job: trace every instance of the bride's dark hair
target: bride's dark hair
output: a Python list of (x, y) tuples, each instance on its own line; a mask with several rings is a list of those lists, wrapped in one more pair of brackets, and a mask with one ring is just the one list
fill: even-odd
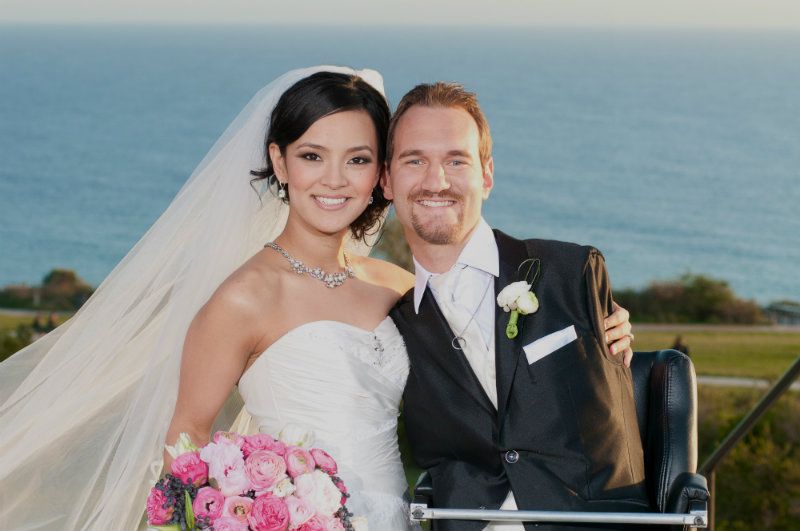
[[(383, 168), (386, 157), (387, 136), (391, 113), (386, 99), (375, 88), (358, 76), (331, 72), (319, 72), (299, 81), (282, 94), (271, 114), (270, 127), (264, 142), (266, 166), (250, 173), (256, 176), (251, 182), (267, 179), (270, 186), (277, 188), (278, 184), (267, 147), (274, 142), (284, 155), (287, 146), (298, 139), (319, 119), (338, 112), (354, 110), (367, 112), (376, 128), (378, 149), (377, 160), (379, 168)], [(363, 239), (377, 223), (390, 202), (384, 198), (379, 182), (372, 191), (372, 202), (349, 227), (355, 239)], [(289, 201), (288, 190), (284, 201)]]

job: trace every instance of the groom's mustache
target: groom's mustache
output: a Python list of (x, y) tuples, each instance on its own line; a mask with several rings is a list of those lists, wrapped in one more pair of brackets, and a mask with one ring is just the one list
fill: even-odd
[(420, 192), (410, 195), (409, 200), (414, 202), (422, 200), (427, 200), (438, 201), (445, 200), (460, 201), (463, 196), (459, 194), (449, 191), (443, 191), (438, 193)]

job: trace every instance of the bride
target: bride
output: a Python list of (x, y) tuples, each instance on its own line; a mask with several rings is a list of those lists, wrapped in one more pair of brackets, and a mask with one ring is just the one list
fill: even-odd
[(162, 470), (164, 444), (173, 444), (181, 432), (187, 432), (197, 444), (205, 444), (214, 429), (234, 429), (276, 434), (290, 425), (313, 431), (316, 446), (327, 450), (339, 463), (340, 474), (351, 494), (347, 507), (376, 530), (405, 530), (409, 525), (403, 498), (406, 488), (396, 437), (398, 408), (409, 366), (402, 339), (387, 314), (399, 297), (413, 285), (413, 277), (397, 267), (365, 256), (388, 205), (378, 185), (383, 169), (390, 113), (377, 72), (336, 67), (320, 67), (291, 71), (261, 90), (221, 136), (167, 209), (71, 320), (0, 365), (0, 530), (134, 529), (141, 525), (145, 498)]

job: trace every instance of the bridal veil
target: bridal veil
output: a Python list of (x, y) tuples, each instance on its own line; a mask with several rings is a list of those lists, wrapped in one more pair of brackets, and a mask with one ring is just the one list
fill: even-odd
[[(260, 90), (217, 141), (165, 211), (72, 319), (0, 364), (0, 530), (132, 530), (140, 526), (147, 493), (160, 472), (163, 443), (176, 400), (182, 343), (191, 320), (217, 287), (230, 274), (283, 229), (289, 209), (262, 184), (258, 194), (250, 185), (250, 170), (263, 167), (264, 139), (272, 109), (284, 91), (301, 79), (321, 70), (360, 75), (383, 94), (382, 78), (376, 71), (324, 66), (291, 71)], [(242, 406), (232, 397), (217, 420), (217, 426), (229, 426)], [(366, 246), (350, 241), (350, 252), (366, 253)], [(248, 421), (240, 416), (236, 427), (242, 429)]]

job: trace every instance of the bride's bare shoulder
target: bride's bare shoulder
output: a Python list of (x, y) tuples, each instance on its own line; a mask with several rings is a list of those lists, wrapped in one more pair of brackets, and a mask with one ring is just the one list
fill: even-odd
[(278, 263), (262, 256), (256, 255), (241, 266), (222, 282), (206, 304), (206, 308), (216, 313), (226, 313), (237, 319), (245, 319), (251, 317), (264, 317), (264, 300), (274, 300), (279, 296), (280, 286), (278, 278), (281, 272)]
[(357, 266), (362, 270), (370, 281), (378, 285), (389, 288), (394, 291), (400, 296), (413, 287), (414, 283), (414, 275), (400, 267), (387, 261), (368, 257), (362, 257), (358, 259)]

